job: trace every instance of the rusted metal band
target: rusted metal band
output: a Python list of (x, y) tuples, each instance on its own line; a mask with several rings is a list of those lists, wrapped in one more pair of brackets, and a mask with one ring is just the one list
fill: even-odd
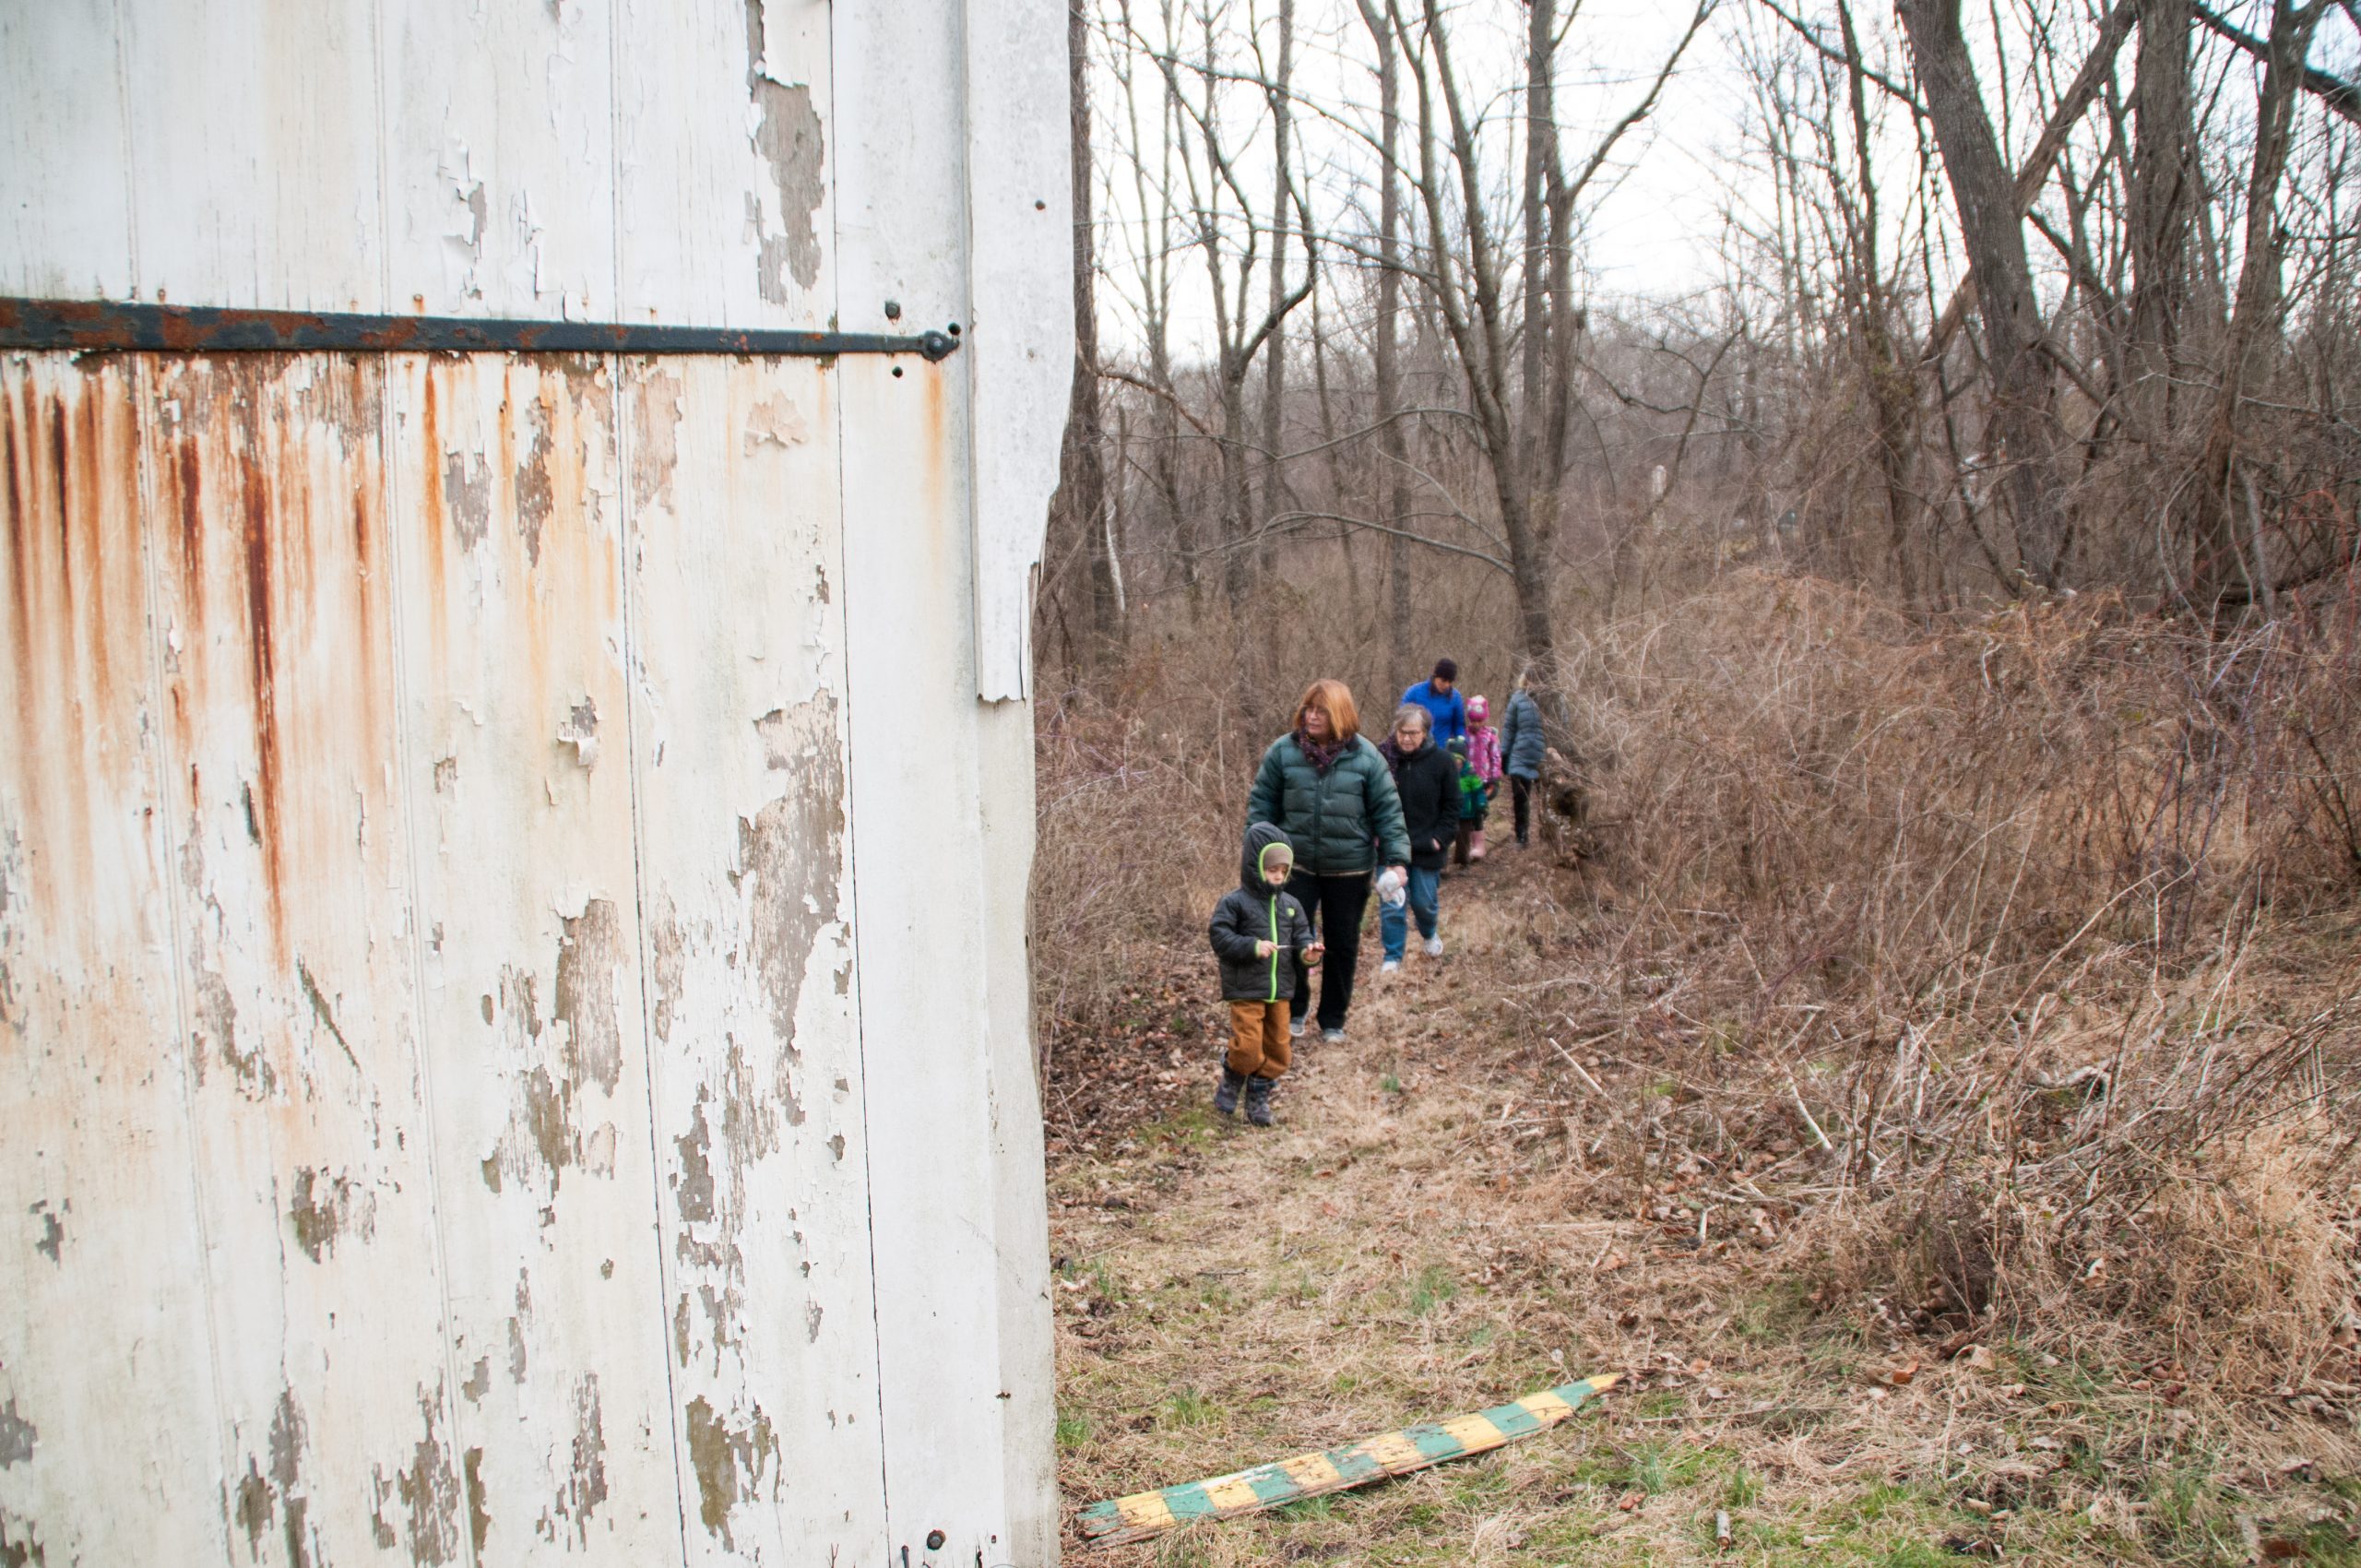
[(329, 351), (360, 352), (495, 352), (830, 357), (844, 354), (916, 354), (931, 362), (944, 360), (960, 346), (956, 328), (909, 335), (722, 328), (552, 320), (486, 319), (215, 308), (83, 300), (46, 300), (0, 297), (0, 348), (100, 352), (128, 351), (175, 353)]

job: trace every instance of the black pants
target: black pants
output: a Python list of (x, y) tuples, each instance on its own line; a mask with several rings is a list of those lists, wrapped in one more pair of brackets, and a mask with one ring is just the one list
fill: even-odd
[[(1343, 1028), (1352, 995), (1365, 909), (1372, 882), (1372, 873), (1321, 876), (1299, 869), (1291, 875), (1286, 887), (1303, 906), (1326, 946), (1322, 965), (1322, 981), (1315, 1023), (1322, 1030)], [(1293, 958), (1296, 1016), (1311, 1016), (1309, 968), (1299, 958)]]
[(1512, 776), (1511, 780), (1513, 799), (1514, 832), (1517, 842), (1522, 845), (1527, 842), (1530, 813), (1530, 798), (1536, 780)]

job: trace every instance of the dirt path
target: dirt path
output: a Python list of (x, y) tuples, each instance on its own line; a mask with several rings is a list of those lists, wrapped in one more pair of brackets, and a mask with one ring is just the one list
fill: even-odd
[[(2222, 1481), (2176, 1459), (2186, 1419), (2102, 1372), (1988, 1347), (1946, 1360), (1921, 1341), (1813, 1303), (1809, 1277), (1782, 1249), (1778, 1206), (1718, 1202), (1691, 1170), (1638, 1182), (1581, 1155), (1617, 1107), (1611, 1080), (1584, 1112), (1541, 1090), (1569, 1075), (1501, 1028), (1504, 998), (1536, 983), (1535, 929), (1569, 897), (1564, 878), (1528, 858), (1501, 857), (1444, 885), (1445, 956), (1380, 980), (1373, 919), (1364, 949), (1367, 980), (1342, 1046), (1311, 1041), (1276, 1099), (1281, 1126), (1263, 1132), (1210, 1112), (1215, 1049), (1204, 1035), (1169, 1070), (1162, 1118), (1056, 1158), (1051, 1172), (1062, 1490), (1070, 1507), (1478, 1408), (1596, 1372), (1629, 1376), (1600, 1410), (1501, 1452), (1364, 1491), (1130, 1548), (1066, 1547), (1072, 1562), (1232, 1564), (1289, 1560), (1387, 1563), (1942, 1563), (1982, 1555), (2036, 1562), (2246, 1560), (2248, 1526), (2213, 1502)], [(2319, 1515), (2347, 1505), (2332, 1489), (2284, 1503)], [(2118, 1456), (2134, 1437), (2153, 1458), (2127, 1470)]]

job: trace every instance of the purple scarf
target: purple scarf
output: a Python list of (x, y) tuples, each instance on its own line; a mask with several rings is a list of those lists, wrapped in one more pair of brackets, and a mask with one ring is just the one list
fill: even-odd
[(1310, 739), (1302, 729), (1299, 728), (1294, 731), (1293, 738), (1301, 753), (1313, 767), (1316, 774), (1324, 776), (1349, 742), (1338, 738), (1333, 738), (1325, 742), (1315, 742)]

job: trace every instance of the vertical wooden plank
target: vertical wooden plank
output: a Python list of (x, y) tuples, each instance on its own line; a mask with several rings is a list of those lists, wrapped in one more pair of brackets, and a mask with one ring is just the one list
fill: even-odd
[[(1021, 905), (1009, 900), (1029, 861), (1029, 836), (1011, 833), (1007, 818), (1031, 809), (1027, 772), (1004, 766), (1022, 722), (978, 703), (973, 343), (939, 366), (848, 361), (841, 371), (847, 549), (856, 862), (860, 868), (860, 990), (870, 1076), (880, 1352), (891, 1550), (920, 1561), (930, 1531), (945, 1533), (939, 1562), (1023, 1561), (1054, 1542), (1041, 1438), (1049, 1432), (1046, 1275), (1039, 1192), (1015, 1170), (1038, 1108), (1023, 1100), (1021, 978), (1000, 968), (1020, 958)], [(969, 26), (999, 32), (960, 0), (914, 0), (901, 7), (843, 7), (836, 30), (839, 276), (848, 326), (865, 325), (890, 297), (917, 321), (960, 321), (970, 302), (967, 70)]]
[(979, 796), (959, 366), (910, 364), (897, 379), (884, 361), (861, 360), (842, 367), (847, 516), (864, 520), (847, 538), (856, 859), (860, 870), (859, 944), (862, 1032), (868, 1063), (881, 1372), (893, 1548), (911, 1547), (940, 1527), (952, 1544), (941, 1562), (998, 1561), (1009, 1533), (1002, 1457), (1003, 1368), (996, 1290), (1001, 1289), (988, 1107), (992, 1096), (978, 814)]
[[(883, 1527), (861, 1064), (853, 992), (841, 559), (831, 373), (811, 361), (627, 361), (634, 765), (647, 940), (659, 1169), (690, 1562), (780, 1564), (878, 1561)], [(931, 968), (942, 955), (912, 952), (908, 963)]]
[(403, 357), (392, 362), (394, 498), (409, 785), (418, 849), (425, 1026), (460, 1398), (456, 1412), (469, 1529), (480, 1562), (523, 1564), (580, 1558), (641, 1563), (678, 1561), (682, 1539), (655, 1208), (631, 811), (622, 542), (612, 387), (605, 360)]
[(192, 1016), (195, 1139), (202, 1180), (233, 1529), (248, 1562), (444, 1564), (469, 1560), (460, 1467), (454, 1446), (431, 1160), (415, 1029), (409, 867), (394, 733), (391, 564), (382, 507), (380, 365), (338, 356), (160, 361), (154, 374), (158, 601), (166, 645), (167, 743), (175, 768), (163, 804), (184, 925), (179, 944)]
[(825, 327), (836, 311), (830, 191), (831, 121), (828, 0), (615, 0), (619, 207), (633, 218), (621, 241), (623, 318), (735, 327)]
[(605, 0), (571, 0), (568, 4), (476, 6), (441, 0), (385, 8), (386, 152), (392, 220), (386, 241), (394, 311), (525, 318), (611, 319), (615, 311), (611, 8)]
[(376, 6), (373, 0), (311, 0), (297, 6), (265, 0), (210, 0), (201, 6), (144, 4), (125, 22), (122, 42), (131, 130), (136, 272), (150, 298), (179, 303), (343, 311), (383, 309)]
[(7, 64), (6, 86), (0, 93), (0, 293), (24, 297), (123, 298), (133, 289), (125, 137), (113, 0), (55, 0), (45, 4), (0, 6), (0, 61)]
[(196, 1562), (225, 1552), (219, 1443), (174, 994), (167, 873), (157, 814), (156, 708), (138, 515), (136, 374), (124, 362), (0, 355), (0, 1562)]

